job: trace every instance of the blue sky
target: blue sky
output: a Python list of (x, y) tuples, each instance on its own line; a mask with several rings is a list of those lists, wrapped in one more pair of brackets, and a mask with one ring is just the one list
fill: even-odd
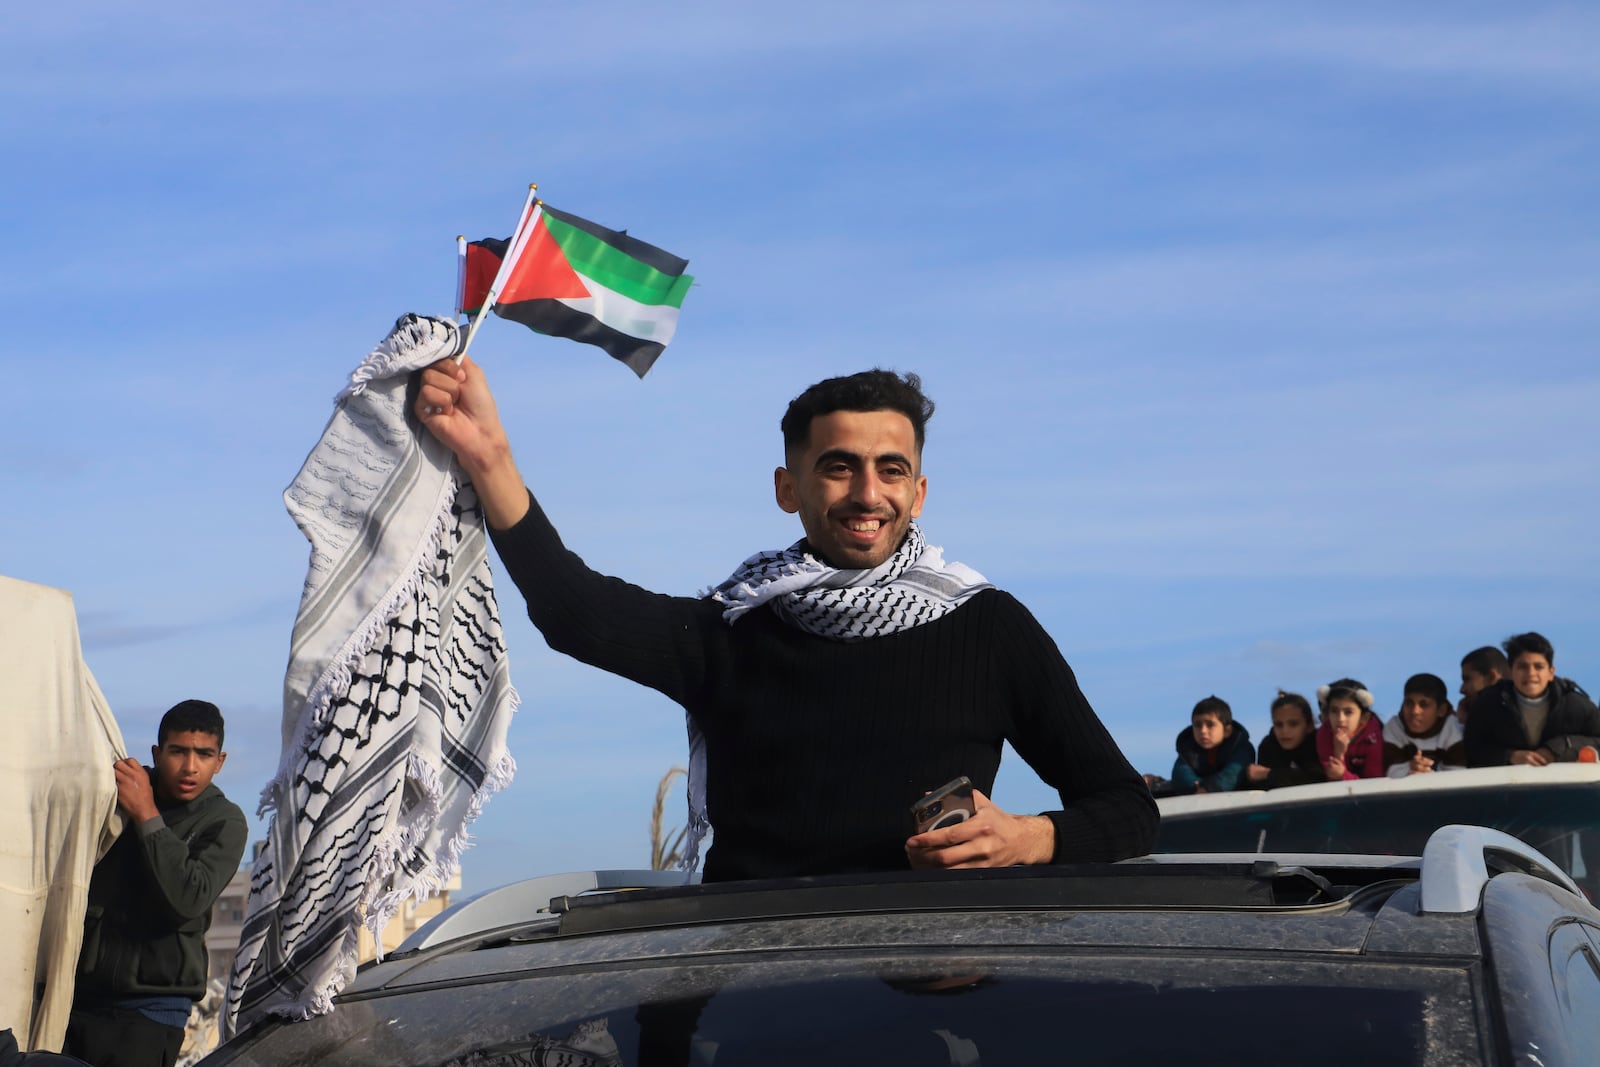
[[(1392, 714), (1407, 674), (1432, 670), (1454, 684), (1462, 653), (1529, 628), (1554, 640), (1558, 672), (1599, 688), (1600, 219), (1593, 194), (1600, 165), (1600, 12), (1581, 4), (1028, 3), (1024, 4), (591, 5), (415, 5), (35, 5), (5, 14), (0, 123), (9, 162), (0, 208), (0, 299), (9, 319), (0, 572), (74, 592), (86, 656), (135, 751), (146, 750), (161, 710), (188, 695), (215, 699), (228, 714), (230, 760), (220, 783), (248, 808), (276, 763), (282, 670), (308, 552), (280, 497), (321, 430), (345, 376), (402, 312), (449, 313), (455, 237), (507, 234), (530, 180), (551, 203), (687, 255), (697, 279), (675, 342), (643, 383), (599, 352), (493, 321), (473, 346), (496, 388), (524, 473), (569, 542), (595, 566), (661, 591), (695, 593), (756, 549), (788, 544), (798, 529), (770, 500), (782, 406), (812, 380), (876, 364), (920, 372), (939, 406), (926, 451), (928, 539), (1018, 595), (1056, 638), (1110, 729), (1139, 769), (1164, 772), (1193, 702), (1217, 692), (1259, 737), (1272, 693), (1356, 675)], [(525, 701), (510, 736), (520, 775), (479, 820), (463, 878), (470, 890), (549, 870), (642, 865), (656, 780), (684, 754), (682, 715), (662, 698), (549, 653), (500, 571), (514, 676)], [(1013, 755), (996, 788), (1002, 807), (1038, 811), (1052, 800)]]

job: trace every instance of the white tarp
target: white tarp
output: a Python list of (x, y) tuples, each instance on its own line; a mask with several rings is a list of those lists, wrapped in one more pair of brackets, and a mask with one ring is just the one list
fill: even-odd
[(88, 887), (93, 867), (121, 831), (112, 763), (126, 753), (121, 735), (104, 697), (82, 657), (74, 605), (68, 592), (0, 576), (0, 723), (6, 735), (0, 751), (0, 897), (0, 945), (4, 945), (5, 965), (0, 971), (0, 1028), (11, 1027), (22, 1049), (60, 1051), (72, 1002), (76, 963), (83, 936)]

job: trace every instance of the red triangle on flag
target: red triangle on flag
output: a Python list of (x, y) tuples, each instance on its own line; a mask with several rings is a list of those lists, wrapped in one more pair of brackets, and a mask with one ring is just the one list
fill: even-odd
[(496, 303), (511, 303), (538, 299), (585, 298), (591, 295), (579, 274), (574, 270), (559, 243), (550, 232), (542, 215), (537, 221), (520, 257), (498, 298)]

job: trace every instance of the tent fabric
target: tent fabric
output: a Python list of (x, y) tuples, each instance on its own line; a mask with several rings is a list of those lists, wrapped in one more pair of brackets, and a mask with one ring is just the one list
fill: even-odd
[(6, 946), (7, 965), (0, 976), (0, 1026), (10, 1027), (22, 1049), (60, 1051), (70, 1013), (77, 959), (82, 944), (88, 889), (93, 867), (122, 831), (112, 763), (126, 754), (121, 732), (82, 654), (73, 599), (64, 591), (0, 575), (0, 720), (15, 743), (0, 747), (0, 809), (7, 812), (0, 838), (0, 943)]

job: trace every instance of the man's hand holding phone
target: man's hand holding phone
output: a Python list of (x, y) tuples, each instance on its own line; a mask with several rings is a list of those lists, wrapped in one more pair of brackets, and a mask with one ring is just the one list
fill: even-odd
[(970, 779), (963, 775), (951, 780), (936, 790), (927, 793), (912, 806), (911, 810), (915, 833), (919, 834), (953, 825), (969, 818), (976, 812), (973, 797), (974, 790)]
[[(913, 806), (913, 816), (920, 829), (904, 843), (910, 867), (917, 869), (975, 868), (1047, 863), (1054, 857), (1055, 826), (1046, 815), (1019, 816), (1006, 813), (962, 777), (933, 792)], [(955, 819), (950, 813), (951, 806), (957, 806), (970, 789), (970, 816)], [(938, 812), (927, 813), (936, 797), (940, 799)], [(955, 796), (954, 802), (945, 802), (943, 798)]]

